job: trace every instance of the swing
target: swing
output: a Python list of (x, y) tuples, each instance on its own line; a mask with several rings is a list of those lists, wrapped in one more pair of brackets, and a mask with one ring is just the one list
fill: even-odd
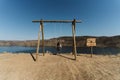
[[(42, 32), (41, 30), (42, 34), (42, 47), (43, 57), (45, 53), (44, 52), (44, 28), (43, 24), (44, 22), (49, 23), (47, 22), (53, 23), (51, 22), (58, 23), (72, 23), (72, 32), (73, 38), (73, 42), (74, 46), (73, 44), (74, 49), (73, 47), (74, 50), (73, 51), (75, 59), (76, 60), (77, 53), (76, 48), (76, 38), (75, 34), (76, 30), (75, 31), (76, 23), (81, 23), (81, 21), (79, 20), (74, 19), (72, 20), (44, 20), (40, 19), (42, 20), (34, 20), (31, 22), (37, 22), (38, 23), (39, 22), (42, 28)], [(36, 57), (37, 55), (38, 53), (37, 51), (36, 53)], [(36, 62), (37, 61), (37, 57), (36, 58)], [(39, 51), (39, 46), (38, 49)], [(38, 36), (38, 38), (39, 38), (39, 37)], [(39, 39), (38, 40), (39, 42)]]
[(55, 40), (56, 49), (57, 53), (61, 53), (60, 52), (62, 48), (62, 42), (64, 41), (59, 38), (60, 37), (62, 31), (61, 28), (60, 23), (56, 23), (58, 24), (55, 24), (53, 31), (54, 29), (54, 38), (57, 37), (58, 37), (58, 39)]

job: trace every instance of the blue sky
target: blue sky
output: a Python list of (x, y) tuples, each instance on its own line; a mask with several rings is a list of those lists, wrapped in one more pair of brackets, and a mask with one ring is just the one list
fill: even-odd
[[(49, 20), (69, 20), (67, 19), (73, 20), (74, 18), (80, 20), (82, 20), (82, 23), (78, 23), (76, 26), (76, 35), (79, 36), (84, 36), (88, 35), (95, 36), (109, 36), (120, 35), (120, 0), (0, 0), (0, 40), (30, 40), (37, 39), (38, 35), (39, 25), (39, 23), (32, 23), (32, 20), (38, 20), (42, 19)], [(45, 23), (44, 25), (45, 37), (46, 39), (55, 37), (64, 36), (70, 36), (72, 35), (71, 30), (71, 24), (59, 23)]]

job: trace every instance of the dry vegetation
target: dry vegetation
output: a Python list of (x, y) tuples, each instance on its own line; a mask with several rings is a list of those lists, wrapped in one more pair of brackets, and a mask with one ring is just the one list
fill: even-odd
[[(12, 54), (7, 53), (3, 54), (0, 54), (0, 80), (120, 80), (120, 55), (112, 55), (108, 56), (98, 55), (94, 55), (93, 58), (90, 58), (90, 55), (85, 55), (81, 54), (80, 56), (77, 56), (77, 61), (72, 60), (73, 58), (73, 56), (69, 54), (65, 55), (66, 54), (57, 55), (53, 55), (47, 54), (44, 56), (39, 56), (39, 61), (37, 62), (34, 61), (31, 55), (32, 54)], [(34, 54), (33, 56), (35, 56)]]

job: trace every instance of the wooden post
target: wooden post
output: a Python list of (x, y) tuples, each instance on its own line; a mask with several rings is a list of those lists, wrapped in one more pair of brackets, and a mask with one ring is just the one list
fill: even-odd
[(40, 44), (40, 33), (41, 29), (40, 31), (41, 27), (41, 24), (40, 26), (40, 30), (39, 28), (38, 35), (38, 41), (37, 46), (36, 57), (36, 61), (38, 61), (39, 48)]
[(91, 45), (91, 58), (93, 54), (93, 47)]
[(44, 50), (44, 28), (42, 19), (40, 23), (41, 25), (42, 37), (42, 47), (43, 57), (45, 55)]
[(75, 26), (76, 20), (74, 19), (72, 23), (72, 29), (73, 41), (73, 53), (75, 57), (75, 61), (76, 59), (77, 54), (76, 51), (76, 39), (75, 34), (76, 30), (75, 32)]

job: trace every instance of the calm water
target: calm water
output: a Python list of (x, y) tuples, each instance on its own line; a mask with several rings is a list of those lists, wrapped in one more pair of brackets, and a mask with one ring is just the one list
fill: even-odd
[[(9, 47), (0, 47), (0, 53), (5, 52), (19, 53), (23, 52), (24, 53), (35, 53), (36, 51), (36, 47), (24, 47), (16, 46), (13, 46)], [(120, 53), (120, 48), (114, 48), (108, 47), (102, 48), (94, 47), (93, 50), (94, 54), (116, 54)], [(86, 47), (77, 47), (77, 53), (90, 53), (90, 48)], [(72, 47), (64, 47), (61, 49), (61, 53), (68, 53), (72, 52)], [(55, 47), (45, 47), (45, 52), (48, 52), (57, 53), (57, 51)], [(42, 52), (42, 49), (40, 48), (39, 52)]]

